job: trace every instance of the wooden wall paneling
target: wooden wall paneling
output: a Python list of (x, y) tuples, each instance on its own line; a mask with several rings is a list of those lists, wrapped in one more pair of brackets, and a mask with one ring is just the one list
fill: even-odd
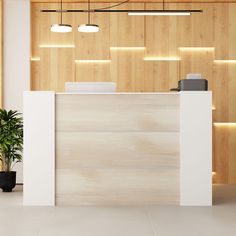
[(144, 65), (143, 60), (144, 54), (144, 50), (112, 50), (111, 53), (111, 71), (110, 69), (111, 74), (110, 77), (114, 79), (112, 80), (117, 83), (117, 88), (118, 92), (142, 92), (143, 90), (143, 84), (145, 75), (144, 74)]
[(229, 11), (229, 26), (228, 24), (229, 30), (229, 37), (228, 41), (229, 45), (229, 55), (228, 59), (232, 59), (236, 60), (236, 27), (236, 4), (230, 4), (228, 5)]
[(189, 20), (191, 20), (192, 24), (192, 46), (197, 47), (211, 47), (215, 46), (213, 45), (214, 39), (213, 41), (214, 34), (212, 30), (214, 28), (213, 17), (214, 8), (209, 6), (208, 4), (200, 3), (192, 4), (191, 5), (191, 9), (201, 9), (204, 11), (201, 13), (193, 14), (191, 15)]
[(228, 121), (231, 122), (236, 122), (236, 63), (231, 63), (233, 64), (228, 64), (228, 97), (228, 104), (229, 116)]
[(229, 157), (228, 155), (229, 160), (228, 177), (228, 181), (227, 183), (231, 184), (235, 184), (236, 182), (236, 127), (231, 125), (229, 133), (229, 152), (228, 150)]
[[(87, 18), (88, 14), (86, 13), (74, 13), (74, 35), (75, 39), (74, 39), (76, 47), (76, 59), (110, 59), (110, 24), (114, 23), (110, 21), (110, 14), (102, 13), (91, 13), (91, 24), (99, 24), (100, 29), (98, 33), (82, 33), (77, 31), (78, 24), (86, 24), (88, 20)], [(109, 3), (103, 3), (99, 4), (92, 4), (90, 8), (101, 8), (109, 6)], [(87, 4), (74, 4), (76, 9), (87, 9)]]
[(179, 74), (179, 61), (145, 61), (145, 66), (144, 64), (145, 69), (144, 78), (144, 84), (143, 86), (145, 90), (146, 88), (146, 92), (165, 92), (170, 91), (170, 88), (175, 88), (178, 86)]
[(110, 63), (95, 63), (87, 62), (89, 63), (84, 62), (80, 63), (76, 62), (78, 63), (75, 63), (75, 81), (78, 82), (106, 82), (113, 81), (113, 79), (110, 75)]
[[(35, 3), (31, 3), (31, 56), (32, 58), (36, 58), (39, 57), (40, 52), (39, 54), (40, 37), (41, 29), (40, 31), (41, 23), (42, 19), (40, 11), (41, 9), (41, 4)], [(34, 74), (30, 74), (33, 76), (34, 76)], [(34, 66), (34, 64), (31, 65)]]
[(180, 66), (180, 79), (185, 79), (187, 74), (190, 73), (201, 73), (204, 78), (208, 80), (209, 90), (212, 90), (213, 86), (212, 82), (213, 80), (213, 71), (214, 55), (214, 50), (205, 50), (201, 51), (187, 50), (180, 50), (180, 59), (181, 57)]
[(216, 109), (213, 114), (214, 114), (214, 121), (217, 122), (225, 122), (229, 121), (229, 103), (228, 78), (228, 64), (223, 63), (221, 64), (216, 63), (214, 64), (213, 77), (213, 103)]
[(74, 70), (75, 70), (74, 55), (74, 48), (41, 48), (40, 53), (40, 82), (38, 90), (53, 90), (57, 92), (64, 92), (64, 83), (66, 82), (75, 81)]
[(214, 177), (215, 184), (216, 183), (223, 183), (225, 184), (229, 182), (229, 177), (228, 179), (229, 173), (229, 153), (230, 149), (229, 134), (229, 127), (219, 126), (214, 126), (213, 135), (214, 133), (214, 141), (213, 145), (214, 153), (214, 162), (213, 169), (216, 173)]
[(214, 37), (215, 55), (215, 59), (228, 59), (229, 53), (229, 4), (225, 3), (217, 3), (219, 4), (215, 4), (212, 6), (214, 10), (213, 14), (214, 20), (214, 25), (213, 29)]
[[(126, 46), (135, 47), (140, 47), (144, 46), (144, 16), (130, 16), (129, 17), (127, 13), (114, 13), (110, 14), (110, 46), (115, 47), (128, 47)], [(126, 9), (127, 7), (130, 9), (144, 9), (144, 4), (140, 3), (141, 4), (130, 4), (117, 7), (116, 9)]]
[[(41, 72), (40, 71), (40, 61), (31, 61), (31, 90), (35, 91), (38, 90), (39, 90), (41, 81), (40, 76)], [(43, 88), (42, 89), (43, 91)]]
[[(149, 57), (178, 57), (177, 36), (176, 38), (177, 32), (177, 26), (176, 28), (177, 21), (176, 21), (178, 17), (174, 16), (169, 17), (167, 16), (146, 16), (145, 21), (145, 45), (147, 49), (146, 52), (146, 56)], [(162, 4), (145, 4), (145, 8), (148, 10), (149, 9), (162, 9)], [(170, 9), (173, 4), (166, 4), (166, 9)], [(175, 8), (175, 3), (174, 6)]]
[[(40, 44), (43, 45), (73, 45), (74, 41), (73, 32), (63, 34), (51, 32), (50, 29), (52, 24), (59, 24), (60, 22), (60, 14), (58, 13), (44, 13), (40, 12)], [(40, 9), (60, 9), (60, 4), (58, 3), (53, 3), (55, 4), (49, 3), (42, 3), (37, 7)], [(72, 24), (73, 20), (73, 14), (67, 13), (63, 13), (63, 23), (66, 24)], [(64, 3), (63, 6), (64, 9), (70, 9), (71, 5), (69, 4)]]
[[(191, 20), (192, 15), (190, 16), (181, 16), (176, 18), (177, 23), (176, 26), (177, 28), (176, 33), (177, 47), (190, 47), (194, 46), (193, 43), (193, 39), (192, 37), (193, 33), (192, 22), (192, 18)], [(180, 4), (174, 4), (176, 5), (171, 4), (169, 5), (176, 9), (187, 9), (191, 8), (191, 5), (188, 3), (182, 3)], [(198, 17), (201, 17), (201, 13), (198, 14)]]

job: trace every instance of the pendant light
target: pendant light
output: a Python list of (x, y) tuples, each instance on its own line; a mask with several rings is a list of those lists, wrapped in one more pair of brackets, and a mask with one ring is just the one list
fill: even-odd
[(82, 24), (78, 26), (78, 31), (81, 32), (88, 33), (92, 33), (99, 32), (99, 25), (95, 24), (91, 24), (90, 21), (90, 15), (91, 11), (90, 4), (90, 0), (88, 0), (88, 11), (87, 9), (88, 15), (88, 23), (86, 24)]
[(65, 33), (72, 32), (72, 26), (68, 24), (64, 24), (62, 23), (63, 19), (62, 20), (63, 15), (62, 17), (63, 12), (62, 5), (62, 0), (61, 0), (60, 5), (60, 24), (53, 24), (51, 27), (51, 32), (61, 33)]

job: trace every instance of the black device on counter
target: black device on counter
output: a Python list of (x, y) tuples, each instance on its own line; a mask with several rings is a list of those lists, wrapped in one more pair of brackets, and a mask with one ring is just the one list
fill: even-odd
[(170, 89), (170, 91), (207, 91), (208, 89), (208, 81), (205, 79), (184, 79), (179, 81), (178, 82), (178, 86), (179, 87)]

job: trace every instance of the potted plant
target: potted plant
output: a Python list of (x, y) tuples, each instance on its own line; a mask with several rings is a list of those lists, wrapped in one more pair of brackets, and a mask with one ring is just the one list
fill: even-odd
[(0, 188), (5, 192), (11, 192), (14, 187), (15, 187), (16, 183), (16, 172), (11, 170), (16, 162), (22, 162), (23, 139), (23, 120), (21, 114), (17, 111), (12, 110), (8, 111), (4, 109), (0, 109), (0, 162), (2, 167), (2, 171), (0, 171)]

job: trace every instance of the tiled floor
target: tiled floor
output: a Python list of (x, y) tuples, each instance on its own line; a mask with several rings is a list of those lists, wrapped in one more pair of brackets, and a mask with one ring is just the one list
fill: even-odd
[(215, 205), (212, 207), (175, 207), (165, 206), (143, 207), (48, 207), (21, 207), (22, 197), (22, 187), (18, 186), (15, 192), (11, 193), (0, 193), (0, 235), (15, 236), (160, 236), (236, 236), (236, 185), (220, 185), (214, 187), (214, 199)]

